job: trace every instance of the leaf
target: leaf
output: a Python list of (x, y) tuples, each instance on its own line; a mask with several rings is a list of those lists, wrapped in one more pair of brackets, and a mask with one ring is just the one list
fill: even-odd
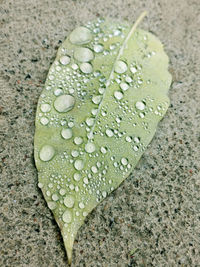
[(161, 42), (151, 33), (136, 28), (145, 14), (142, 15), (131, 29), (129, 23), (121, 23), (113, 21), (100, 19), (96, 21), (75, 29), (64, 42), (59, 49), (55, 60), (50, 69), (46, 80), (45, 87), (39, 99), (36, 117), (35, 148), (35, 160), (38, 171), (39, 181), (38, 185), (42, 191), (49, 207), (52, 211), (61, 230), (69, 262), (71, 264), (73, 243), (78, 230), (83, 223), (86, 216), (129, 175), (136, 165), (155, 132), (158, 123), (164, 115), (169, 105), (167, 93), (171, 83), (171, 76), (168, 72), (168, 58), (164, 51)]

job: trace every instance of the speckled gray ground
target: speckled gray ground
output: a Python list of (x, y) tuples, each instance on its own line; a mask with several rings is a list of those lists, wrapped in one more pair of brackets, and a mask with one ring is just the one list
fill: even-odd
[[(155, 33), (161, 39), (170, 58), (170, 71), (173, 76), (173, 83), (170, 91), (171, 105), (164, 119), (160, 124), (155, 138), (130, 177), (88, 216), (85, 224), (80, 230), (75, 242), (72, 266), (106, 267), (125, 266), (200, 266), (200, 154), (199, 150), (200, 136), (200, 20), (200, 0), (162, 0), (158, 1), (132, 0), (105, 0), (99, 1), (67, 0), (6, 0), (0, 2), (0, 129), (1, 133), (0, 150), (1, 157), (0, 228), (0, 266), (11, 267), (20, 266), (41, 267), (66, 266), (66, 257), (60, 233), (51, 213), (48, 209), (41, 193), (37, 186), (37, 173), (34, 165), (33, 154), (34, 119), (37, 101), (43, 87), (47, 72), (56, 55), (57, 48), (74, 26), (99, 16), (115, 17), (132, 21), (145, 9), (150, 13), (143, 22), (142, 27)], [(132, 249), (135, 253), (130, 256)]]

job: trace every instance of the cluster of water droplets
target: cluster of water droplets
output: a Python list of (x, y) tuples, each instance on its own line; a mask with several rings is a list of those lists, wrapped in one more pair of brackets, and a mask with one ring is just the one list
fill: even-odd
[[(130, 154), (122, 156), (113, 154), (112, 146), (113, 140), (123, 140), (127, 147), (131, 147), (133, 157), (140, 151), (144, 149), (141, 136), (131, 134), (125, 130), (127, 126), (137, 127), (139, 122), (144, 119), (149, 112), (153, 112), (157, 115), (161, 116), (166, 107), (159, 104), (155, 112), (148, 104), (151, 103), (150, 98), (137, 100), (128, 98), (131, 90), (140, 89), (144, 82), (148, 85), (148, 81), (144, 81), (142, 77), (142, 67), (136, 62), (128, 63), (124, 58), (116, 58), (128, 28), (126, 26), (114, 27), (104, 32), (101, 27), (103, 20), (99, 19), (96, 23), (89, 23), (84, 27), (77, 27), (69, 36), (67, 42), (63, 44), (59, 51), (58, 56), (50, 70), (46, 84), (46, 91), (41, 96), (38, 116), (41, 127), (52, 127), (58, 129), (59, 135), (54, 139), (65, 141), (68, 148), (58, 155), (58, 149), (47, 142), (40, 148), (39, 157), (44, 164), (53, 160), (57, 163), (62, 162), (71, 164), (73, 172), (72, 176), (51, 174), (50, 181), (45, 193), (48, 198), (48, 205), (51, 210), (56, 210), (58, 202), (62, 204), (59, 208), (60, 219), (67, 225), (72, 222), (74, 216), (87, 216), (87, 208), (88, 194), (98, 202), (109, 194), (120, 181), (115, 183), (112, 176), (108, 181), (107, 175), (110, 167), (115, 173), (125, 177), (132, 167)], [(81, 122), (77, 116), (87, 110), (87, 104), (91, 109)], [(110, 60), (117, 59), (113, 64), (113, 70), (110, 69)], [(103, 103), (107, 96), (110, 102)], [(39, 187), (43, 188), (43, 184), (40, 180)], [(84, 158), (86, 152), (89, 161)], [(100, 143), (101, 137), (106, 141)], [(103, 56), (106, 62), (99, 65), (99, 62), (104, 62)], [(121, 127), (126, 121), (126, 126)], [(154, 55), (153, 51), (149, 57)], [(128, 116), (128, 120), (123, 119)], [(110, 106), (114, 105), (115, 109)]]

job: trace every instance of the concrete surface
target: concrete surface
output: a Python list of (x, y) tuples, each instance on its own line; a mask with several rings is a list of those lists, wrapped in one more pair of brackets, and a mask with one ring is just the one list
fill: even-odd
[(200, 154), (199, 150), (200, 136), (200, 29), (200, 0), (162, 0), (158, 1), (132, 0), (86, 0), (48, 0), (6, 0), (0, 2), (0, 127), (1, 134), (0, 149), (1, 158), (0, 204), (0, 266), (5, 267), (25, 266), (36, 267), (67, 266), (66, 255), (59, 230), (49, 210), (37, 185), (37, 174), (33, 158), (34, 117), (38, 98), (43, 87), (47, 72), (55, 57), (58, 46), (75, 26), (100, 16), (105, 16), (134, 21), (145, 8), (150, 13), (140, 26), (155, 33), (161, 39), (170, 58), (170, 71), (173, 76), (173, 83), (170, 92), (171, 105), (164, 119), (160, 124), (156, 136), (131, 176), (88, 216), (85, 224), (80, 230), (75, 242), (72, 266), (106, 267), (125, 266), (200, 266)]

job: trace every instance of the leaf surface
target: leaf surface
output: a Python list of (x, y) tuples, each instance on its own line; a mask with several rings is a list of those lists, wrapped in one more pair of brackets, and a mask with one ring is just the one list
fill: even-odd
[(73, 243), (78, 230), (83, 223), (86, 216), (131, 173), (155, 133), (156, 128), (158, 123), (164, 115), (169, 105), (167, 93), (171, 83), (171, 76), (168, 72), (168, 58), (164, 51), (161, 42), (152, 34), (140, 29), (135, 29), (141, 18), (132, 27), (128, 24), (107, 20), (99, 19), (84, 26), (77, 27), (62, 44), (58, 51), (57, 56), (49, 71), (43, 91), (39, 99), (36, 116), (36, 128), (34, 144), (34, 153), (39, 179), (38, 185), (41, 189), (49, 207), (52, 211), (61, 230), (69, 261), (71, 263)]

